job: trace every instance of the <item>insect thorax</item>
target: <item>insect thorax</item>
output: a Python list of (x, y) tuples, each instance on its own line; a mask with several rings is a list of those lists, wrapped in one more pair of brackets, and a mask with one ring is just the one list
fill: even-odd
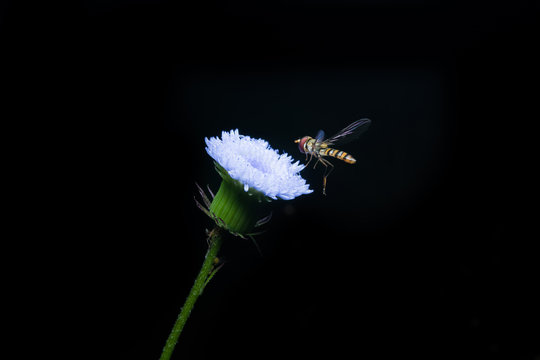
[(328, 146), (327, 144), (316, 140), (317, 139), (312, 138), (307, 141), (306, 146), (308, 152), (317, 152), (321, 149), (327, 148)]

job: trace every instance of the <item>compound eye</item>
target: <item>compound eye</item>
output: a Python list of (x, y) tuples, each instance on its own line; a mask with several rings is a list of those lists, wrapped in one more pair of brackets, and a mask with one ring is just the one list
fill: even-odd
[(308, 138), (306, 137), (305, 137), (301, 139), (298, 146), (301, 153), (305, 153), (304, 147), (306, 142)]

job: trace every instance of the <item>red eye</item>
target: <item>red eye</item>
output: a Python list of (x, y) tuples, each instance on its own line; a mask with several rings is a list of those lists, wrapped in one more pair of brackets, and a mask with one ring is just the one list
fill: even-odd
[(305, 153), (304, 148), (304, 146), (306, 142), (308, 139), (308, 137), (303, 137), (300, 141), (298, 146), (301, 153)]

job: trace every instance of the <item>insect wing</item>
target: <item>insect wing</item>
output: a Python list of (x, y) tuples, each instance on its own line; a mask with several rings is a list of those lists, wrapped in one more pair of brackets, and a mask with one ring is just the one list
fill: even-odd
[(317, 141), (318, 142), (322, 141), (323, 140), (325, 136), (325, 132), (323, 130), (319, 130), (315, 138)]
[(333, 145), (338, 143), (342, 144), (347, 143), (356, 139), (368, 129), (371, 123), (371, 119), (363, 118), (352, 123), (333, 136), (323, 141), (329, 145)]

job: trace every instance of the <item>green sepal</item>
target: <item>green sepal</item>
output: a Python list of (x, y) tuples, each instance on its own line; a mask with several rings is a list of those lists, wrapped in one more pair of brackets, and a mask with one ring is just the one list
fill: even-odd
[(219, 189), (214, 198), (209, 208), (210, 212), (221, 222), (221, 226), (224, 227), (233, 234), (241, 236), (247, 236), (254, 228), (261, 212), (264, 208), (263, 204), (267, 203), (271, 200), (261, 192), (251, 188), (247, 191), (244, 190), (244, 185), (238, 181), (231, 178), (225, 169), (215, 162), (217, 171), (223, 179)]

